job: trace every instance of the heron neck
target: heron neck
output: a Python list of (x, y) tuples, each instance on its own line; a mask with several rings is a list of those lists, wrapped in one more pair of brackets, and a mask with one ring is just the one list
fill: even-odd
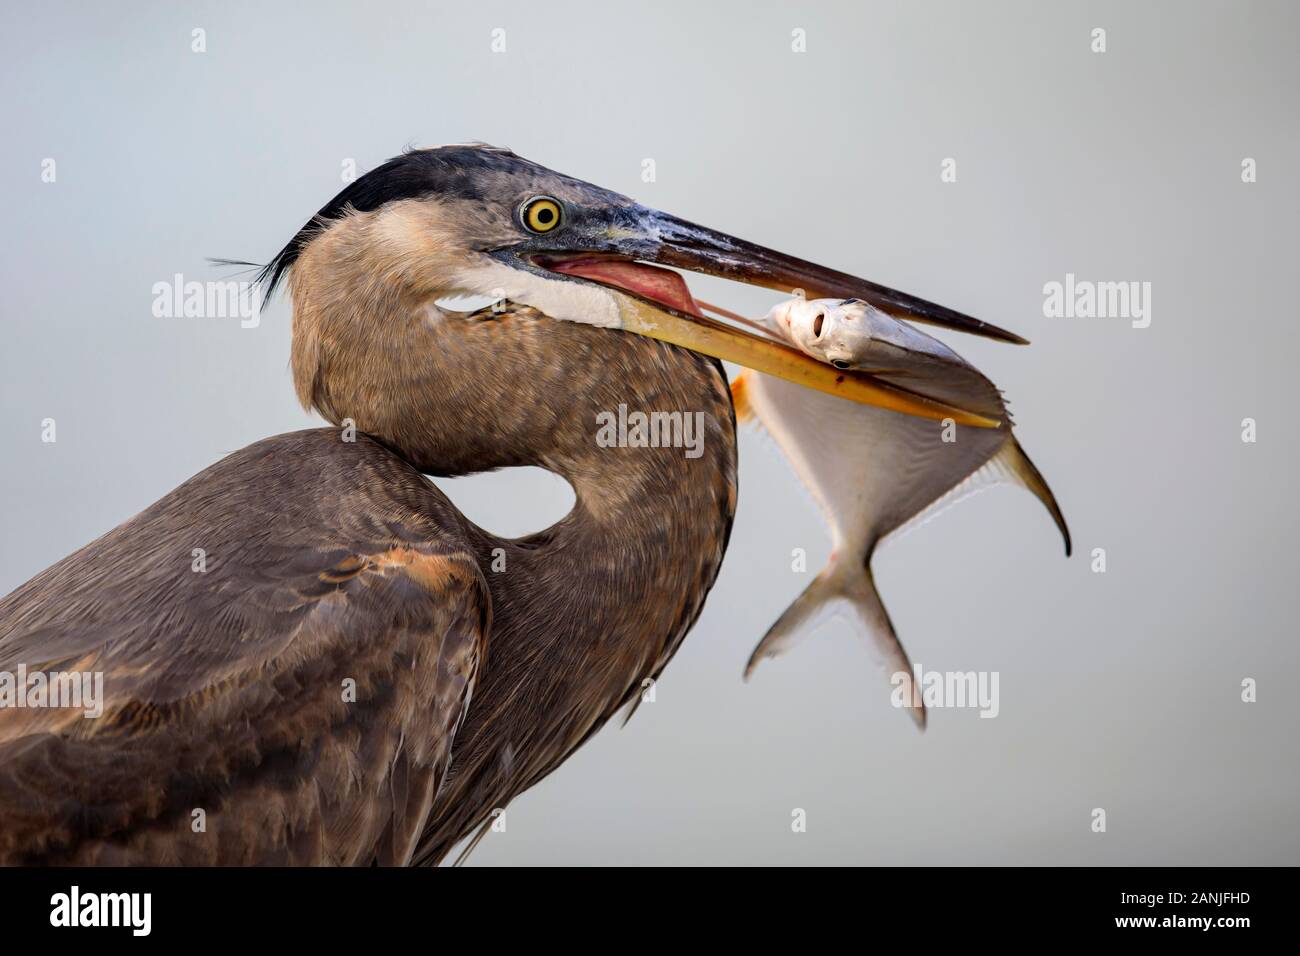
[(718, 569), (735, 509), (735, 415), (724, 374), (717, 361), (633, 334), (553, 319), (525, 306), (470, 314), (444, 312), (427, 303), (336, 297), (350, 312), (312, 312), (322, 297), (308, 294), (296, 300), (294, 373), (307, 400), (337, 425), (350, 419), (358, 429), (383, 441), (425, 473), (451, 477), (511, 466), (540, 466), (569, 480), (577, 499), (571, 514), (542, 532), (511, 542), (471, 529), (496, 605), (487, 700), (500, 680), (526, 682), (530, 674), (545, 672), (553, 683), (582, 679), (600, 718), (644, 678), (657, 672), (697, 613)]
[[(648, 677), (656, 674), (698, 613), (720, 565), (736, 504), (735, 418), (725, 378), (715, 361), (634, 335), (553, 320), (527, 309), (492, 319), (493, 329), (459, 328), (461, 335), (486, 335), (493, 363), (508, 365), (478, 392), (491, 396), (494, 408), (471, 415), (495, 449), (473, 464), (446, 449), (440, 469), (427, 459), (418, 463), (428, 471), (447, 473), (447, 457), (460, 469), (518, 464), (545, 467), (570, 481), (577, 499), (570, 513), (546, 530), (518, 539), (502, 539), (475, 527), (470, 531), (493, 597), (494, 625), (487, 682), (474, 695), (487, 712), (498, 706), (536, 706), (547, 700), (588, 698), (585, 714), (569, 731), (585, 733)], [(507, 695), (504, 688), (534, 688), (538, 696)]]
[[(543, 776), (658, 675), (699, 613), (720, 567), (736, 504), (735, 420), (730, 395), (718, 362), (631, 334), (556, 321), (525, 309), (483, 320), (442, 319), (410, 338), (411, 354), (429, 360), (412, 366), (402, 387), (415, 406), (404, 416), (357, 424), (382, 438), (427, 473), (451, 475), (510, 465), (535, 465), (554, 471), (572, 483), (577, 501), (569, 514), (551, 527), (521, 539), (503, 539), (464, 522), (492, 595), (493, 621), (486, 660), (454, 745), (452, 763), (427, 826), (422, 858), (437, 859), (499, 807)], [(636, 412), (668, 431), (647, 435)]]
[(522, 306), (468, 315), (441, 311), (430, 302), (387, 292), (366, 297), (364, 282), (344, 283), (337, 270), (320, 273), (351, 291), (339, 295), (296, 275), (293, 367), (300, 398), (338, 426), (351, 422), (432, 476), (454, 476), (513, 466), (540, 466), (567, 478), (577, 497), (571, 513), (546, 530), (514, 541), (499, 538), (460, 519), (491, 591), (493, 621), (487, 652), (421, 852), (434, 860), (516, 794), (544, 775), (660, 672), (697, 616), (717, 574), (729, 535), (736, 499), (735, 419), (721, 363), (645, 337), (558, 320)]

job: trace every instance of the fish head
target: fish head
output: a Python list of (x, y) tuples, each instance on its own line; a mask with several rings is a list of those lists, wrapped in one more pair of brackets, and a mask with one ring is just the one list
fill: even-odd
[(870, 304), (858, 299), (814, 299), (795, 298), (780, 303), (769, 312), (766, 322), (808, 355), (842, 369), (865, 369), (869, 367), (897, 371), (921, 364), (929, 367), (967, 365), (958, 355), (942, 343)]
[(860, 299), (808, 299), (797, 297), (778, 304), (766, 315), (765, 324), (807, 355), (840, 369), (868, 372), (882, 380), (938, 400), (951, 401), (958, 399), (969, 401), (983, 414), (1000, 421), (1007, 420), (1005, 407), (995, 386), (967, 361), (942, 342)]

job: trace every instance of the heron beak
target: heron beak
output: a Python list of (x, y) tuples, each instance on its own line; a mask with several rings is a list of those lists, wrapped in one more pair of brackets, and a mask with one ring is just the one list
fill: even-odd
[(620, 314), (622, 328), (849, 400), (923, 418), (985, 428), (1000, 427), (996, 419), (911, 391), (863, 372), (836, 369), (774, 339), (759, 336), (703, 315), (679, 273), (647, 264), (652, 263), (720, 277), (812, 298), (859, 298), (898, 317), (1014, 342), (1024, 342), (1018, 336), (935, 304), (862, 280), (639, 206), (618, 210), (614, 219), (582, 230), (586, 253), (550, 252), (533, 256), (532, 263), (548, 271), (601, 284), (612, 292)]

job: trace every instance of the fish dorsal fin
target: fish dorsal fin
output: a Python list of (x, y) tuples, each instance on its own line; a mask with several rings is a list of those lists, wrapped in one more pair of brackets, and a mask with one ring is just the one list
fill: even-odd
[(1007, 480), (1025, 488), (1035, 495), (1047, 509), (1063, 538), (1066, 557), (1070, 556), (1072, 549), (1071, 536), (1064, 516), (1050, 488), (1037, 468), (1025, 453), (1014, 437), (999, 453), (994, 459), (1007, 472)]
[(968, 497), (1001, 483), (1017, 485), (1028, 490), (1042, 502), (1062, 535), (1067, 557), (1072, 553), (1071, 536), (1062, 512), (1053, 494), (1040, 473), (1012, 435), (988, 461), (923, 510), (887, 535), (884, 540), (895, 538), (927, 522), (939, 514)]

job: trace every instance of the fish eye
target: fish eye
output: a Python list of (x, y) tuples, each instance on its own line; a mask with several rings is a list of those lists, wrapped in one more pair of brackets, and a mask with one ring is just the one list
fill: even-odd
[(521, 207), (521, 219), (524, 226), (530, 231), (536, 233), (544, 233), (554, 230), (561, 222), (561, 208), (557, 200), (547, 196), (539, 196), (529, 200)]
[(842, 370), (846, 370), (850, 368), (850, 363), (846, 361), (837, 359), (832, 361), (831, 364), (836, 368)]

